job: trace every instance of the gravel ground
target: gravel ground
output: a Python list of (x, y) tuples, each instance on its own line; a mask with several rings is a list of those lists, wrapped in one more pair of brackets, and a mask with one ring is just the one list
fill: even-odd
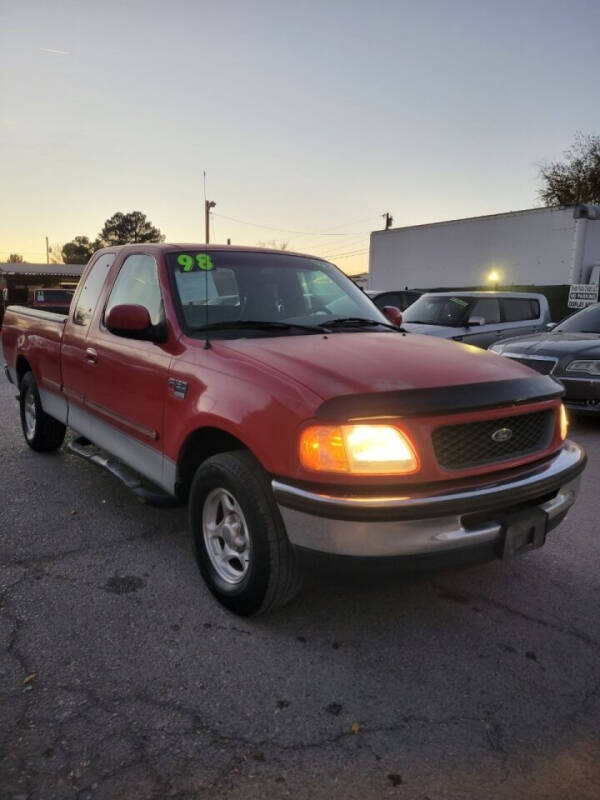
[(202, 584), (192, 557), (184, 509), (153, 509), (141, 504), (112, 477), (64, 450), (55, 455), (37, 455), (26, 447), (20, 433), (14, 387), (1, 380), (0, 399), (0, 797), (15, 800), (70, 798), (322, 798), (410, 798), (416, 800), (451, 798), (600, 798), (600, 547), (596, 490), (600, 471), (600, 422), (582, 420), (573, 425), (572, 436), (586, 446), (590, 459), (579, 502), (543, 549), (515, 560), (421, 574), (371, 579), (315, 573), (306, 578), (303, 594), (290, 606), (266, 618), (241, 621), (218, 607)]

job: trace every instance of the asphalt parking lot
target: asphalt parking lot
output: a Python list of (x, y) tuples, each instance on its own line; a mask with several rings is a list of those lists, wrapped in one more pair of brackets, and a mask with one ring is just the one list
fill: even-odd
[(48, 457), (31, 452), (21, 437), (14, 387), (0, 380), (0, 797), (21, 800), (65, 798), (280, 798), (531, 798), (599, 798), (600, 792), (600, 534), (599, 529), (600, 421), (579, 421), (572, 426), (572, 437), (585, 444), (590, 458), (578, 504), (542, 549), (515, 560), (415, 575), (363, 579), (318, 574), (307, 576), (303, 593), (291, 606), (263, 619), (241, 621), (216, 605), (200, 580), (191, 552), (184, 509), (153, 509), (139, 503), (114, 478), (64, 450)]

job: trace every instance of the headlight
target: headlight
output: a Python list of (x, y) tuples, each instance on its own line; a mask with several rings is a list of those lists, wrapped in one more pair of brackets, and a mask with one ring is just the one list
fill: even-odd
[(600, 360), (576, 360), (569, 363), (566, 368), (566, 372), (585, 372), (592, 375), (600, 375)]
[(569, 423), (567, 413), (564, 405), (561, 403), (559, 414), (560, 437), (564, 441), (567, 436)]
[(419, 471), (420, 465), (415, 448), (406, 434), (397, 428), (386, 425), (359, 425), (323, 426), (319, 425), (308, 428), (301, 435), (299, 445), (299, 454), (302, 465), (309, 470), (369, 475), (410, 474)]

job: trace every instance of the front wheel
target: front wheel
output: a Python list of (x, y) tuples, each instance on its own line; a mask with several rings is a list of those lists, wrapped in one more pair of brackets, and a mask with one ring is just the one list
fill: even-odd
[(281, 516), (272, 496), (268, 481), (261, 467), (249, 452), (240, 451), (220, 454), (207, 459), (198, 469), (191, 486), (189, 502), (189, 520), (199, 569), (210, 590), (220, 603), (238, 615), (247, 616), (273, 609), (286, 603), (295, 595), (299, 587), (299, 577), (293, 551), (287, 537)]
[(43, 411), (35, 378), (31, 372), (27, 372), (23, 377), (20, 384), (20, 414), (22, 430), (27, 444), (33, 449), (39, 452), (49, 452), (58, 449), (64, 440), (66, 430), (66, 426)]

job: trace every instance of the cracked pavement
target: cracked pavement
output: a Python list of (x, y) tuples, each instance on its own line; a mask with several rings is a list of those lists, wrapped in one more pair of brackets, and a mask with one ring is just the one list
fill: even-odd
[(142, 504), (109, 474), (63, 450), (56, 455), (39, 455), (26, 448), (20, 432), (14, 386), (0, 381), (0, 797), (11, 800), (193, 798), (407, 798), (425, 800), (472, 798), (598, 798), (600, 791), (600, 547), (596, 490), (600, 464), (600, 422), (582, 420), (573, 425), (572, 436), (586, 445), (590, 459), (579, 502), (542, 549), (515, 560), (421, 574), (378, 577), (316, 573), (307, 576), (301, 598), (276, 614), (255, 620), (237, 619), (220, 608), (204, 588), (192, 557), (184, 509), (152, 509)]

